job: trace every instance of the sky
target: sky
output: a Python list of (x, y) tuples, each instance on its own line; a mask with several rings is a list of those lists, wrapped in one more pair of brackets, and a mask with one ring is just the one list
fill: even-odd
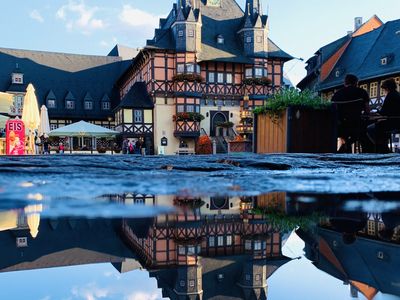
[[(154, 28), (158, 26), (158, 19), (167, 15), (175, 1), (171, 0), (58, 0), (46, 0), (12, 1), (0, 0), (2, 14), (0, 30), (0, 47), (33, 50), (37, 50), (96, 55), (107, 55), (116, 43), (132, 47), (143, 47), (146, 40), (152, 38)], [(341, 37), (354, 28), (354, 17), (363, 17), (365, 22), (375, 14), (385, 22), (400, 18), (400, 0), (336, 0), (332, 1), (310, 0), (303, 1), (297, 0), (263, 0), (263, 9), (270, 17), (270, 38), (285, 51), (297, 58), (309, 59), (320, 47)], [(296, 59), (286, 64), (285, 71), (294, 84), (298, 83), (305, 75), (304, 62)], [(236, 0), (243, 7), (246, 0)]]

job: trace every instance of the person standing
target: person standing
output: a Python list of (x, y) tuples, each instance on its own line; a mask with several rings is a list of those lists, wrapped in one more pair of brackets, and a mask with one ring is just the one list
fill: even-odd
[(122, 148), (122, 154), (128, 154), (128, 144), (129, 142), (127, 138), (125, 138), (123, 139)]
[(338, 152), (343, 153), (351, 153), (351, 145), (356, 141), (361, 139), (365, 134), (365, 126), (362, 126), (361, 118), (362, 114), (369, 114), (370, 110), (369, 104), (370, 100), (368, 93), (363, 89), (357, 87), (358, 83), (358, 78), (352, 74), (347, 74), (344, 83), (344, 88), (343, 88), (336, 92), (332, 98), (332, 102), (336, 105), (338, 116), (338, 136), (341, 140), (342, 144)]
[(394, 79), (387, 79), (382, 83), (381, 87), (386, 93), (386, 97), (382, 107), (378, 114), (383, 117), (387, 117), (386, 119), (382, 119), (369, 126), (368, 127), (368, 136), (375, 145), (377, 152), (382, 153), (388, 153), (389, 151), (387, 143), (389, 139), (391, 130), (400, 129), (400, 94), (397, 90), (397, 85)]

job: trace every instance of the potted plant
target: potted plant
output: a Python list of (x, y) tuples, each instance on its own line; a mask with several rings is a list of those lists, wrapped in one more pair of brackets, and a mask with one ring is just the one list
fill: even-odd
[(203, 79), (201, 75), (193, 73), (187, 73), (189, 74), (183, 73), (182, 74), (178, 74), (173, 76), (173, 78), (172, 78), (174, 82), (184, 81), (193, 82), (199, 82), (197, 83), (203, 82)]
[(301, 92), (293, 88), (291, 89), (284, 89), (275, 94), (271, 99), (268, 99), (265, 106), (254, 109), (255, 119), (255, 152), (260, 153), (331, 153), (336, 151), (336, 127), (335, 118), (331, 103), (315, 95), (310, 91), (305, 91)]
[(246, 78), (241, 82), (246, 85), (260, 85), (267, 86), (271, 85), (272, 81), (267, 77), (262, 77), (260, 78)]
[(106, 148), (104, 147), (99, 147), (101, 146), (97, 147), (97, 151), (99, 154), (103, 154), (106, 153)]

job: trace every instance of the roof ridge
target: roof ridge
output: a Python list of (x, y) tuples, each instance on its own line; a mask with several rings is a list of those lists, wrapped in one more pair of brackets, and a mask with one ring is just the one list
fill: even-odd
[(50, 54), (60, 55), (64, 55), (80, 57), (104, 58), (115, 59), (116, 57), (109, 56), (103, 55), (97, 55), (83, 54), (79, 54), (63, 52), (58, 52), (39, 50), (32, 50), (22, 49), (12, 48), (0, 47), (0, 51), (4, 50), (13, 51), (19, 51), (27, 53), (36, 53), (41, 54), (41, 53), (49, 55)]

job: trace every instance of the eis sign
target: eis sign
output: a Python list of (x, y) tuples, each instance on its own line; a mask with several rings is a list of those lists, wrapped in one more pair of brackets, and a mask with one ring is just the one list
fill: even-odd
[(24, 155), (25, 153), (25, 126), (22, 120), (10, 120), (6, 122), (6, 154), (9, 155)]

